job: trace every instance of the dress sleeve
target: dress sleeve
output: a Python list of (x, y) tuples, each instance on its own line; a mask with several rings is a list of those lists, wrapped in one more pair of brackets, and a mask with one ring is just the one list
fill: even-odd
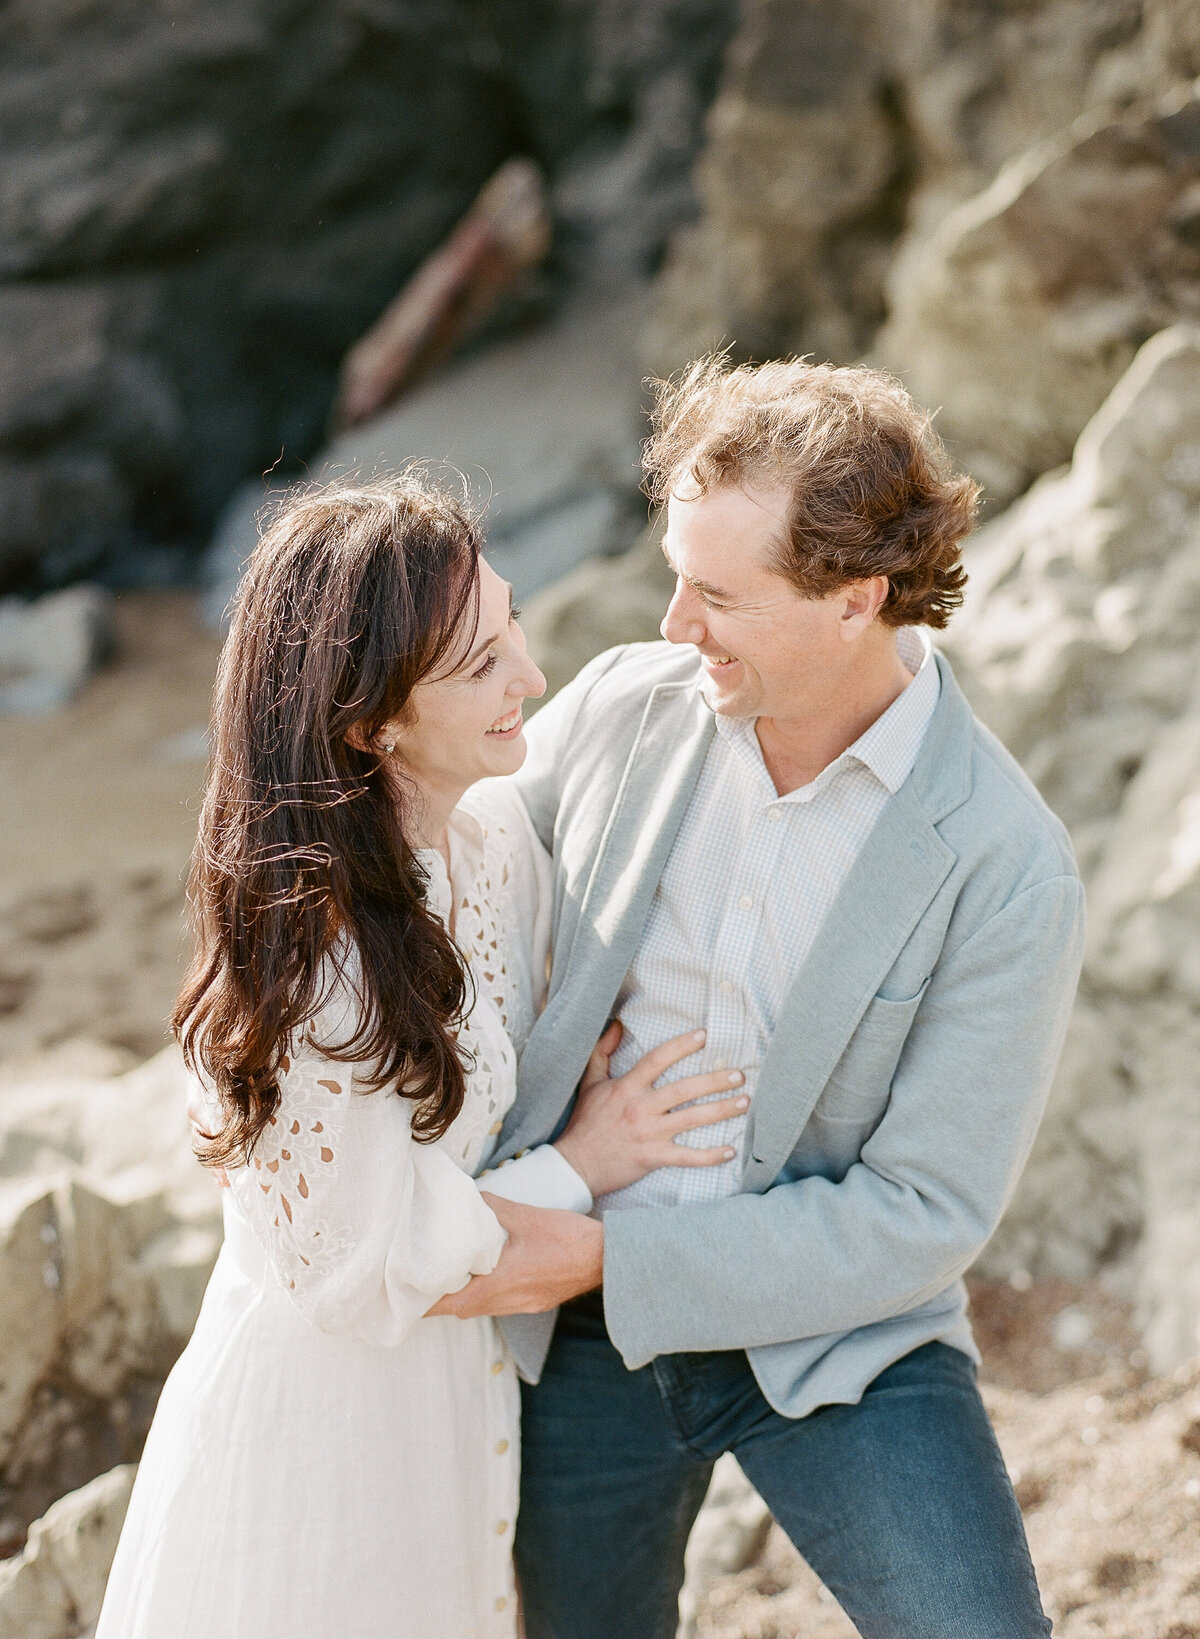
[(411, 1131), (411, 1102), (387, 1088), (366, 1092), (354, 1087), (354, 1066), (321, 1050), (349, 1039), (357, 1017), (357, 1001), (345, 980), (341, 982), (285, 1059), (280, 1078), (280, 1101), (246, 1165), (228, 1173), (232, 1193), (282, 1285), (305, 1316), (322, 1331), (349, 1333), (374, 1344), (397, 1345), (439, 1298), (462, 1287), (472, 1275), (493, 1271), (506, 1236), (469, 1176), (437, 1145), (417, 1143)]
[(476, 1181), (479, 1188), (501, 1198), (528, 1205), (587, 1214), (592, 1211), (594, 1204), (592, 1193), (582, 1177), (553, 1144), (543, 1144), (530, 1149), (492, 1169), (481, 1172)]

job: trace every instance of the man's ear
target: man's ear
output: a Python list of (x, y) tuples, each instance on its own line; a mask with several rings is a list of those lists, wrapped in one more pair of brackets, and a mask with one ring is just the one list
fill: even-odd
[(873, 622), (887, 599), (890, 583), (886, 576), (875, 576), (853, 582), (842, 589), (843, 603), (841, 619), (844, 632), (848, 636), (855, 635)]

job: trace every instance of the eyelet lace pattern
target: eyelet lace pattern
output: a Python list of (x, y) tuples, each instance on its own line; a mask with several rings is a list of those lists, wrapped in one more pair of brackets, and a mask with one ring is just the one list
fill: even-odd
[[(328, 1059), (305, 1037), (283, 1063), (283, 1098), (256, 1144), (249, 1166), (255, 1188), (240, 1193), (245, 1208), (267, 1226), (275, 1249), (273, 1260), (281, 1283), (298, 1296), (307, 1278), (332, 1268), (353, 1246), (349, 1231), (330, 1222), (322, 1208), (323, 1176), (338, 1165), (338, 1133), (348, 1114), (346, 1103), (356, 1096), (351, 1066)], [(503, 824), (479, 824), (480, 846), (469, 850), (468, 865), (454, 885), (456, 942), (465, 957), (474, 989), (474, 1001), (458, 1035), (469, 1068), (463, 1109), (438, 1144), (463, 1171), (474, 1174), (493, 1147), (501, 1123), (516, 1094), (516, 1058), (510, 1029), (522, 1040), (532, 1025), (532, 1008), (512, 981), (500, 934), (512, 881), (513, 840)], [(432, 902), (449, 910), (446, 894), (434, 892)]]
[(305, 1044), (292, 1059), (284, 1058), (280, 1068), (286, 1079), (286, 1096), (269, 1120), (250, 1160), (254, 1183), (253, 1199), (256, 1211), (270, 1222), (280, 1280), (294, 1291), (306, 1272), (318, 1273), (333, 1266), (352, 1243), (347, 1229), (331, 1227), (320, 1210), (322, 1171), (337, 1164), (336, 1134), (344, 1118), (344, 1103), (351, 1097), (349, 1072), (340, 1080), (330, 1079), (330, 1061)]
[(505, 827), (495, 822), (481, 823), (478, 861), (468, 884), (454, 883), (454, 938), (464, 957), (475, 989), (475, 1002), (460, 1029), (459, 1042), (470, 1066), (467, 1097), (462, 1111), (442, 1141), (458, 1164), (472, 1173), (478, 1168), (515, 1096), (516, 1058), (512, 1042), (513, 1026), (521, 1022), (520, 996), (511, 978), (500, 933), (504, 921), (506, 896), (510, 886), (513, 842)]

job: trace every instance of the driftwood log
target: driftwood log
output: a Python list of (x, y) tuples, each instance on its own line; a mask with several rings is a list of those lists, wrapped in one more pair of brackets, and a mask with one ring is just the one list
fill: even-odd
[(545, 258), (551, 239), (550, 219), (541, 169), (530, 159), (517, 158), (506, 162), (491, 178), (445, 242), (420, 267), (404, 289), (348, 353), (343, 364), (332, 417), (334, 430), (352, 426), (371, 418), (445, 358), (457, 343), (484, 320), (507, 289)]

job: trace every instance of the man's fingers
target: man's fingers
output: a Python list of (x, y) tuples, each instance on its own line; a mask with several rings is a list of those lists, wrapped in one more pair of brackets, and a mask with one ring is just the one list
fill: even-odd
[(662, 1118), (662, 1130), (673, 1136), (683, 1132), (716, 1124), (742, 1114), (749, 1105), (744, 1095), (740, 1098), (727, 1098), (689, 1107), (671, 1112)]

